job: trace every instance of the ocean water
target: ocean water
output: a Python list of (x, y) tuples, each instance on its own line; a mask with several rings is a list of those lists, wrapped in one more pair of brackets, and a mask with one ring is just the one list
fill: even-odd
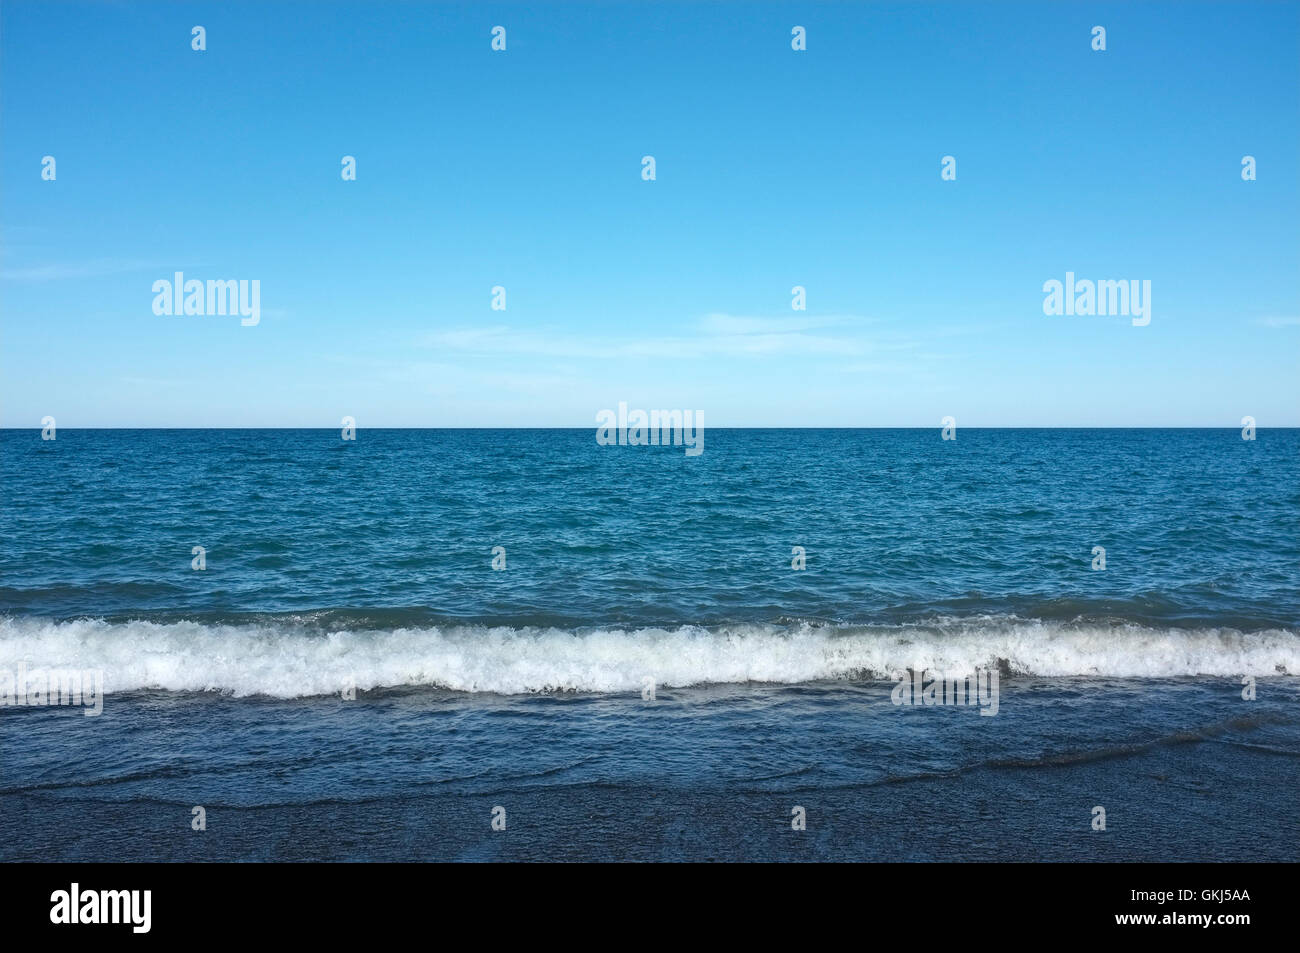
[[(72, 671), (103, 679), (102, 714), (73, 706), (0, 705), (0, 859), (1258, 860), (1300, 857), (1300, 430), (1216, 430), (972, 430), (944, 442), (937, 430), (708, 430), (702, 456), (674, 447), (600, 447), (591, 430), (361, 430), (348, 442), (335, 430), (82, 430), (0, 431), (0, 686)], [(962, 678), (979, 670), (996, 679), (996, 705), (897, 705), (903, 672)], [(193, 807), (205, 807), (207, 830), (191, 830)]]

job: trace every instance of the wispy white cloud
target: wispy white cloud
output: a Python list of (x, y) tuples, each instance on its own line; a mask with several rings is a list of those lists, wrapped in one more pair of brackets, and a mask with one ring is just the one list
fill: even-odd
[(810, 317), (799, 315), (777, 318), (738, 316), (716, 313), (702, 317), (692, 333), (617, 337), (517, 328), (505, 325), (454, 328), (425, 335), (419, 342), (422, 346), (439, 350), (492, 355), (514, 354), (575, 360), (649, 357), (679, 359), (803, 354), (841, 357), (916, 346), (892, 332), (869, 336), (864, 332), (874, 319), (848, 316)]
[(193, 382), (179, 379), (160, 378), (136, 376), (123, 376), (118, 379), (120, 383), (131, 386), (146, 387), (176, 387), (192, 385)]
[(154, 262), (108, 259), (74, 263), (54, 263), (22, 268), (7, 268), (0, 271), (0, 280), (13, 281), (51, 281), (101, 277), (140, 271), (161, 269), (165, 267)]
[(1268, 316), (1257, 319), (1255, 323), (1262, 326), (1273, 328), (1300, 326), (1300, 316)]

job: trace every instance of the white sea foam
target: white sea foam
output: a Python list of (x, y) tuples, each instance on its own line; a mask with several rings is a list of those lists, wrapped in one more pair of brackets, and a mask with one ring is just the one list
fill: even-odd
[(648, 676), (660, 687), (749, 682), (796, 683), (830, 679), (886, 679), (909, 667), (956, 678), (979, 667), (1001, 664), (1016, 674), (1131, 678), (1300, 675), (1300, 633), (1288, 629), (1246, 633), (1228, 629), (1158, 629), (1133, 625), (1089, 626), (990, 618), (901, 626), (760, 625), (588, 630), (451, 626), (325, 632), (293, 623), (239, 624), (68, 621), (15, 617), (0, 619), (0, 671), (54, 669), (102, 670), (107, 693), (149, 688), (179, 691), (218, 691), (239, 696), (262, 695), (284, 698), (334, 694), (350, 683), (360, 690), (424, 684), (459, 691), (511, 694), (552, 691), (636, 692)]

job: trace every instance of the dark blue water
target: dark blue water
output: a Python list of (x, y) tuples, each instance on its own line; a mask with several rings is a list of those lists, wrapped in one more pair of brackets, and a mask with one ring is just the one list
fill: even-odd
[[(102, 714), (39, 704), (0, 705), (0, 858), (277, 859), (461, 858), (910, 859), (1295, 859), (1300, 841), (1300, 430), (1265, 430), (1246, 442), (1237, 430), (962, 430), (949, 442), (936, 430), (711, 430), (698, 458), (677, 447), (598, 447), (591, 430), (364, 431), (349, 443), (331, 430), (119, 431), (0, 431), (0, 682), (75, 671), (103, 679)], [(983, 669), (997, 674), (997, 706), (896, 706), (890, 692), (908, 669), (959, 677)], [(194, 805), (207, 807), (208, 831), (190, 830)], [(806, 809), (807, 830), (791, 830), (792, 807)], [(1092, 830), (1093, 807), (1107, 808), (1107, 830)], [(494, 806), (506, 809), (506, 831), (489, 827)]]

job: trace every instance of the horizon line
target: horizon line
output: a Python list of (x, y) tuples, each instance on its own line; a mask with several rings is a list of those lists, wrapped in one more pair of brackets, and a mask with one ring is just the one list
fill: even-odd
[[(1121, 426), (1099, 425), (1082, 426), (1072, 425), (958, 425), (955, 430), (1230, 430), (1241, 431), (1242, 425), (1135, 425)], [(337, 431), (341, 426), (292, 426), (270, 425), (244, 426), (164, 426), (154, 425), (113, 427), (58, 425), (58, 430), (97, 431), (170, 430), (199, 431), (222, 430), (304, 430)], [(857, 430), (944, 430), (941, 425), (914, 425), (828, 426), (806, 425), (748, 425), (740, 426), (712, 425), (701, 428), (707, 430), (823, 430), (834, 431)], [(565, 430), (580, 431), (602, 429), (591, 425), (579, 426), (547, 426), (543, 425), (521, 426), (378, 426), (355, 426), (354, 430), (458, 430), (469, 431), (492, 430)], [(1260, 426), (1256, 423), (1255, 430), (1300, 430), (1300, 424)], [(0, 431), (43, 431), (42, 425), (17, 427), (0, 427)]]

